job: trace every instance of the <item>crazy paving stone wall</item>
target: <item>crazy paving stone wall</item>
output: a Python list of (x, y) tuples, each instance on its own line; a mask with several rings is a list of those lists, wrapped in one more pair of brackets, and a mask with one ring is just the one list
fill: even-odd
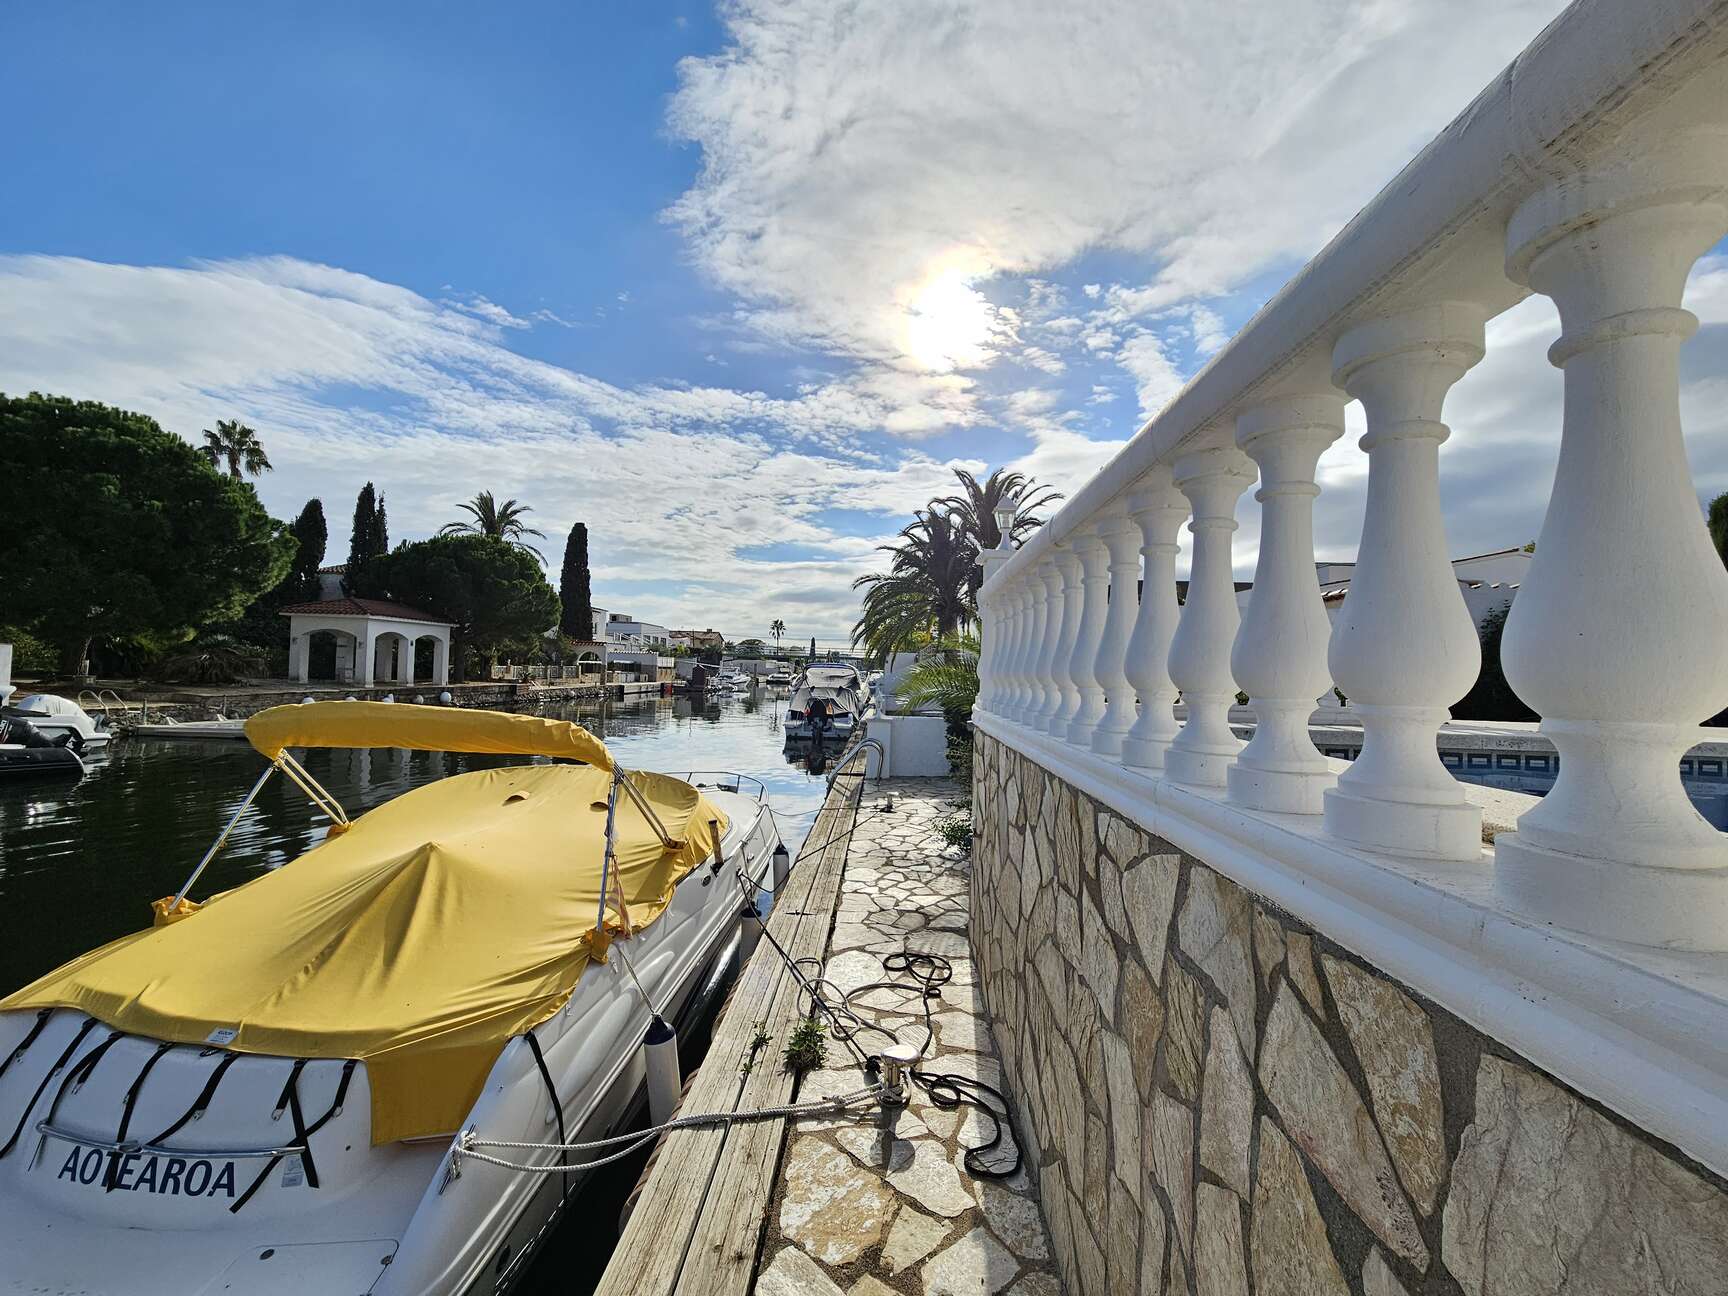
[(1260, 1296), (1720, 1296), (1728, 1291), (1728, 1184), (1190, 857), (1130, 824), (1013, 750), (980, 733), (974, 758), (975, 852), (971, 943), (1060, 1269), (1076, 1295)]

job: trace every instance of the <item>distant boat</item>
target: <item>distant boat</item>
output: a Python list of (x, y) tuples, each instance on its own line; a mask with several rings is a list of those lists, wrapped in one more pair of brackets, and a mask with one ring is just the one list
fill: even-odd
[(868, 698), (868, 689), (859, 671), (848, 663), (812, 663), (806, 667), (792, 683), (792, 691), (783, 725), (787, 739), (812, 740), (848, 737), (862, 715)]
[[(510, 1162), (552, 1166), (551, 1144), (599, 1139), (627, 1126), (643, 1103), (650, 1022), (700, 1011), (738, 937), (742, 909), (771, 876), (778, 835), (765, 802), (740, 790), (741, 778), (622, 771), (601, 742), (575, 724), (533, 716), (419, 706), (332, 702), (272, 708), (246, 722), (251, 744), (332, 819), (331, 832), (299, 858), (195, 904), (186, 892), (155, 902), (156, 924), (82, 956), (0, 1001), (0, 1132), (19, 1131), (0, 1153), (0, 1250), (7, 1289), (165, 1296), (187, 1292), (490, 1293), (510, 1287), (582, 1185), (585, 1172), (527, 1174), (455, 1155), (458, 1140)], [(406, 792), (350, 822), (289, 749), (383, 747), (548, 756), (555, 762), (473, 770)]]
[(139, 737), (210, 740), (245, 740), (245, 719), (228, 719), (219, 716), (213, 719), (198, 721), (177, 721), (170, 719), (154, 722), (129, 725), (129, 734)]

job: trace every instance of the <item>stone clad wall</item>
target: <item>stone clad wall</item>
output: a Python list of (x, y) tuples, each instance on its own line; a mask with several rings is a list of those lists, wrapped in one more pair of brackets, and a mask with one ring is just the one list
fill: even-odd
[(1023, 756), (980, 732), (973, 763), (976, 839), (971, 943), (1059, 1266), (1076, 1295), (1413, 1296), (1717, 1296), (1728, 1291), (1728, 1185), (1205, 866), (1111, 812)]

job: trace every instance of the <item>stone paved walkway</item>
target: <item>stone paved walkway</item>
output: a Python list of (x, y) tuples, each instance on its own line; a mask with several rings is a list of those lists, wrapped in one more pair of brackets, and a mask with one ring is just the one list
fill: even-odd
[[(1006, 1292), (1016, 1296), (1054, 1296), (1061, 1291), (1032, 1181), (1025, 1168), (1008, 1181), (976, 1178), (965, 1169), (964, 1149), (987, 1139), (990, 1122), (971, 1109), (941, 1110), (914, 1084), (910, 1104), (869, 1124), (821, 1119), (802, 1120), (791, 1127), (773, 1201), (756, 1289), (760, 1296), (969, 1296)], [(900, 779), (869, 785), (848, 855), (826, 976), (845, 991), (888, 978), (881, 956), (905, 949), (949, 957), (954, 969), (933, 1017), (937, 1036), (919, 1069), (964, 1075), (1001, 1087), (999, 1055), (974, 980), (968, 945), (970, 861), (945, 848), (934, 826), (952, 814), (962, 786), (946, 779)], [(925, 1040), (924, 1015), (917, 996), (879, 989), (853, 1000), (855, 1009), (917, 1047)], [(828, 1041), (829, 1068), (806, 1076), (799, 1097), (852, 1091), (862, 1082), (843, 1043)], [(867, 1033), (858, 1041), (869, 1053), (887, 1041)]]

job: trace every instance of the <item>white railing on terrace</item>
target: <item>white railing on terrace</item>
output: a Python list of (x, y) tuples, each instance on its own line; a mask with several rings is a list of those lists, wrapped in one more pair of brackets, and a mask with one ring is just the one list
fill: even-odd
[[(1591, 1002), (1603, 1035), (1623, 1030), (1629, 1003), (1647, 1015), (1618, 1063), (1553, 1039), (1553, 1022), (1530, 1025), (1519, 1039), (1557, 1068), (1576, 1053), (1569, 1079), (1629, 1107), (1666, 1043), (1686, 1078), (1640, 1111), (1718, 1169), (1728, 1168), (1728, 1132), (1700, 1134), (1702, 1113), (1728, 1117), (1728, 1050), (1675, 1043), (1706, 1021), (1728, 1024), (1728, 960), (1675, 954), (1728, 951), (1728, 842), (1688, 802), (1677, 767), (1704, 719), (1728, 706), (1728, 577), (1708, 538), (1684, 452), (1679, 410), (1678, 351), (1697, 323), (1680, 302), (1689, 267), (1728, 232), (1728, 0), (1581, 1), (1571, 6), (1238, 334), (1165, 410), (1023, 547), (986, 553), (979, 724), (1187, 848), (1201, 848), (1297, 911), (1337, 904), (1336, 921), (1437, 999), (1458, 959), (1524, 969), (1475, 986), (1474, 1019), (1496, 995), (1502, 1039), (1544, 967)], [(1479, 673), (1479, 642), (1447, 556), (1438, 488), (1445, 394), (1484, 354), (1484, 323), (1535, 291), (1555, 301), (1562, 325), (1548, 358), (1565, 373), (1558, 468), (1535, 555), (1504, 632), (1504, 673), (1561, 753), (1556, 786), (1489, 849), (1481, 841), (1481, 816), (1437, 757), (1435, 731)], [(1317, 459), (1341, 435), (1348, 401), (1364, 404), (1369, 484), (1358, 561), (1334, 628), (1321, 605), (1311, 535)], [(1366, 735), (1359, 759), (1337, 774), (1308, 737), (1314, 700), (1336, 683)], [(1229, 552), (1238, 497), (1256, 483), (1263, 525), (1253, 594), (1239, 623)], [(1188, 603), (1177, 608), (1173, 566), (1184, 517), (1191, 546)], [(1246, 746), (1233, 736), (1227, 712), (1240, 688), (1258, 720)], [(1616, 950), (1613, 975), (1599, 954), (1560, 974), (1577, 950)], [(1627, 979), (1649, 974), (1660, 987), (1632, 989)]]

